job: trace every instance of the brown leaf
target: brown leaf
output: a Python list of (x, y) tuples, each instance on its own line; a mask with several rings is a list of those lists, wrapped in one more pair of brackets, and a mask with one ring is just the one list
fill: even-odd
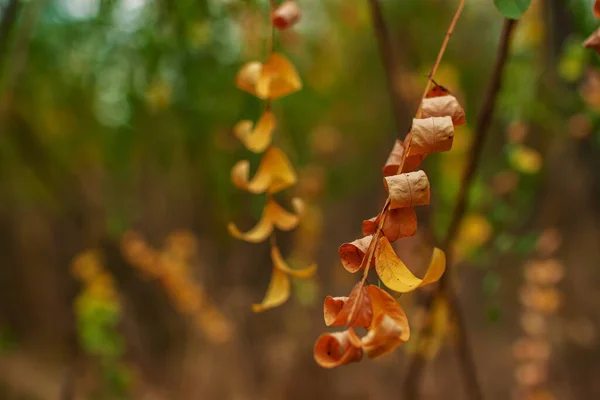
[(449, 90), (443, 86), (434, 83), (435, 86), (429, 90), (430, 91), (426, 94), (425, 98), (431, 98), (444, 96), (449, 95), (451, 94)]
[(595, 2), (593, 6), (593, 13), (596, 18), (600, 18), (600, 0), (595, 0)]
[[(370, 325), (372, 320), (372, 311), (370, 298), (365, 287), (359, 282), (353, 289), (348, 297), (333, 297), (329, 296), (325, 299), (324, 306), (324, 318), (327, 326), (343, 326), (366, 327)], [(349, 320), (353, 308), (356, 310), (355, 315)]]
[(240, 161), (233, 166), (231, 173), (231, 178), (234, 185), (255, 194), (267, 192), (274, 193), (285, 189), (295, 184), (297, 179), (296, 174), (289, 160), (283, 151), (276, 147), (270, 147), (263, 157), (256, 173), (252, 180), (249, 180), (249, 173), (250, 165), (247, 160)]
[(454, 128), (451, 117), (447, 116), (443, 117), (433, 117), (422, 119), (413, 119), (413, 124), (411, 130), (411, 146), (409, 154), (412, 156), (415, 155), (429, 154), (435, 152), (442, 152), (449, 151), (452, 146), (454, 135)]
[(402, 208), (406, 208), (414, 206), (429, 204), (430, 198), (430, 188), (428, 178), (424, 171), (420, 170), (418, 171), (391, 176), (384, 178), (384, 184), (390, 197), (390, 209)]
[(367, 334), (361, 340), (363, 348), (369, 358), (376, 358), (393, 350), (399, 345), (407, 341), (410, 336), (410, 330), (407, 318), (403, 310), (396, 300), (385, 291), (373, 285), (369, 285), (366, 289), (371, 300), (373, 315), (373, 320)]
[[(413, 236), (416, 232), (417, 228), (417, 221), (416, 214), (413, 208), (396, 208), (389, 211), (382, 228), (383, 233), (391, 243), (400, 238)], [(362, 226), (362, 231), (365, 236), (374, 234), (380, 222), (381, 214), (377, 215), (379, 216), (363, 221)]]
[(363, 260), (373, 237), (370, 235), (356, 240), (350, 243), (345, 243), (340, 246), (338, 252), (343, 265), (348, 272), (353, 273), (365, 268), (365, 265), (362, 265)]
[(314, 357), (316, 362), (323, 368), (332, 368), (353, 362), (361, 361), (363, 352), (361, 348), (353, 345), (356, 341), (356, 333), (350, 328), (343, 332), (339, 332), (322, 334), (317, 340), (314, 347)]
[(444, 96), (441, 96), (423, 99), (421, 113), (421, 118), (438, 117), (443, 117), (447, 116), (451, 117), (454, 126), (457, 126), (466, 124), (465, 113), (463, 108), (455, 97), (451, 95)]
[(591, 49), (595, 51), (599, 54), (600, 54), (600, 28), (596, 30), (583, 42), (584, 47), (588, 49)]
[[(384, 176), (390, 176), (398, 174), (398, 169), (402, 160), (404, 152), (404, 143), (400, 140), (396, 140), (393, 148), (383, 168), (383, 172)], [(415, 170), (421, 163), (425, 157), (425, 155), (417, 155), (415, 156), (408, 156), (405, 162), (402, 172), (411, 172)]]
[(297, 3), (293, 1), (285, 1), (279, 5), (273, 13), (272, 18), (273, 25), (279, 30), (283, 30), (288, 29), (294, 25), (300, 20), (301, 16), (301, 11)]

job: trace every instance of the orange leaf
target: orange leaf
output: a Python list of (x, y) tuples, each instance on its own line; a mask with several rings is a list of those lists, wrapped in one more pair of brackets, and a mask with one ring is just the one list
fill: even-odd
[(301, 15), (301, 11), (297, 3), (293, 1), (285, 1), (274, 11), (272, 17), (272, 21), (275, 27), (279, 30), (284, 30), (289, 28), (296, 24), (300, 19)]
[(596, 18), (600, 18), (600, 0), (596, 0), (593, 7), (593, 13)]
[(343, 265), (346, 270), (351, 273), (354, 273), (362, 269), (366, 266), (362, 264), (363, 260), (368, 249), (372, 239), (372, 235), (369, 235), (349, 243), (345, 243), (340, 246), (338, 252)]
[(273, 193), (283, 190), (295, 184), (297, 179), (296, 174), (289, 160), (283, 151), (276, 147), (270, 147), (263, 157), (256, 173), (254, 177), (249, 182), (249, 172), (250, 166), (247, 160), (240, 161), (233, 166), (231, 173), (231, 178), (234, 185), (255, 194), (266, 192)]
[(414, 206), (429, 204), (430, 198), (430, 188), (428, 178), (424, 171), (420, 170), (418, 171), (390, 176), (384, 178), (384, 184), (390, 197), (390, 209), (402, 208), (406, 208)]
[(266, 240), (273, 231), (274, 226), (283, 231), (288, 231), (295, 228), (298, 224), (304, 208), (302, 200), (298, 198), (293, 198), (291, 202), (296, 214), (290, 213), (277, 204), (275, 200), (271, 198), (267, 203), (264, 209), (260, 220), (252, 229), (244, 233), (240, 232), (235, 223), (229, 223), (228, 228), (229, 232), (233, 237), (253, 243), (258, 243)]
[(275, 267), (279, 270), (287, 274), (297, 278), (307, 278), (313, 275), (316, 270), (317, 266), (314, 264), (302, 269), (294, 269), (290, 268), (283, 258), (277, 246), (273, 246), (271, 250), (271, 257)]
[[(389, 241), (393, 242), (400, 238), (413, 236), (416, 232), (417, 228), (417, 218), (413, 208), (397, 208), (389, 211), (382, 228), (382, 231)], [(380, 222), (381, 214), (377, 215), (379, 216), (363, 221), (362, 226), (363, 235), (370, 235), (374, 234)]]
[(599, 54), (600, 54), (600, 28), (596, 30), (583, 42), (584, 47), (595, 51)]
[(332, 368), (353, 362), (359, 362), (362, 358), (362, 348), (353, 346), (357, 341), (357, 336), (351, 328), (343, 332), (339, 332), (322, 334), (317, 340), (314, 347), (314, 357), (316, 362), (323, 368)]
[(234, 130), (234, 134), (244, 145), (250, 151), (257, 153), (263, 152), (271, 143), (272, 135), (276, 125), (275, 117), (272, 112), (267, 110), (263, 113), (253, 130), (253, 123), (248, 120), (244, 120), (235, 125)]
[(263, 68), (262, 62), (255, 61), (251, 61), (243, 65), (239, 71), (236, 77), (236, 86), (241, 89), (254, 95), (256, 95), (256, 85), (261, 75)]
[(463, 108), (455, 97), (451, 95), (444, 96), (441, 96), (423, 99), (421, 113), (421, 118), (436, 117), (443, 117), (447, 116), (451, 117), (453, 124), (457, 126), (466, 124), (465, 113)]
[(385, 291), (373, 285), (369, 285), (366, 289), (371, 300), (373, 312), (373, 320), (368, 332), (361, 340), (363, 348), (369, 358), (374, 358), (390, 352), (400, 344), (407, 341), (410, 336), (410, 332), (408, 320), (403, 310), (396, 300)]
[(435, 86), (429, 90), (425, 97), (427, 98), (431, 98), (445, 96), (450, 94), (450, 91), (446, 88), (444, 86), (438, 85), (434, 83)]
[[(383, 168), (383, 172), (384, 176), (396, 175), (404, 154), (404, 143), (400, 140), (396, 140), (393, 148)], [(402, 172), (409, 172), (413, 171), (420, 165), (422, 161), (425, 157), (425, 155), (418, 155), (414, 156), (408, 156), (405, 162)]]
[[(370, 299), (365, 287), (359, 282), (353, 289), (348, 297), (333, 297), (329, 296), (325, 299), (324, 306), (324, 319), (327, 326), (356, 326), (366, 327), (370, 325), (372, 320), (372, 312)], [(353, 306), (356, 309), (354, 317), (350, 321), (349, 319)]]
[(454, 125), (450, 116), (434, 117), (420, 119), (413, 119), (413, 124), (411, 130), (411, 142), (410, 155), (418, 155), (449, 151), (451, 149), (454, 136)]
[(405, 293), (413, 290), (417, 288), (436, 281), (441, 277), (445, 270), (445, 255), (443, 251), (434, 247), (431, 262), (423, 279), (417, 278), (398, 257), (394, 251), (386, 236), (380, 238), (375, 253), (375, 264), (377, 273), (383, 283), (389, 288), (397, 292)]
[(260, 304), (253, 304), (251, 309), (255, 312), (259, 312), (276, 307), (286, 302), (290, 294), (290, 281), (287, 274), (274, 266), (270, 283), (264, 298)]
[(256, 83), (256, 93), (259, 98), (266, 99), (274, 99), (282, 97), (301, 89), (302, 85), (299, 77), (295, 68), (291, 62), (281, 54), (273, 53), (269, 58), (262, 68), (261, 74)]

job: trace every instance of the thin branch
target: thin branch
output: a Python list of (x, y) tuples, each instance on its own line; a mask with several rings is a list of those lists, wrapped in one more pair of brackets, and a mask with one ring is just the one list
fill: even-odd
[[(450, 308), (458, 330), (457, 354), (465, 386), (466, 398), (473, 400), (483, 399), (482, 391), (479, 384), (467, 333), (466, 325), (451, 279), (452, 254), (450, 250), (455, 239), (461, 222), (466, 212), (469, 198), (469, 193), (478, 169), (483, 147), (491, 126), (497, 98), (500, 92), (503, 74), (507, 61), (512, 37), (517, 21), (505, 19), (503, 26), (495, 64), (485, 99), (477, 119), (474, 140), (469, 153), (467, 166), (463, 175), (457, 200), (449, 227), (441, 246), (447, 255), (447, 271), (442, 277), (439, 285), (426, 299), (425, 304), (429, 317), (424, 330), (425, 334), (430, 328), (430, 312), (435, 299), (439, 296), (446, 296), (449, 302)], [(404, 384), (404, 388), (407, 399), (417, 399), (420, 380), (425, 364), (425, 360), (422, 355), (416, 353), (410, 361)]]
[(402, 135), (405, 130), (403, 124), (402, 118), (403, 112), (403, 102), (398, 92), (395, 88), (395, 75), (398, 71), (398, 64), (397, 59), (388, 29), (385, 22), (379, 0), (368, 0), (370, 8), (372, 23), (386, 75), (387, 81), (387, 86), (398, 136)]

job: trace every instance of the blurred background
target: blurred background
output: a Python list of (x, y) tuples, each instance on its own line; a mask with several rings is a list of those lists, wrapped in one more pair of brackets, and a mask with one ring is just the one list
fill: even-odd
[[(247, 230), (259, 218), (265, 199), (239, 191), (230, 181), (230, 168), (239, 160), (259, 161), (234, 138), (231, 128), (241, 119), (256, 120), (263, 106), (259, 100), (235, 87), (236, 72), (245, 61), (265, 59), (268, 31), (267, 0), (0, 0), (0, 399), (399, 399), (409, 356), (420, 351), (429, 359), (422, 381), (422, 399), (464, 399), (456, 360), (454, 327), (446, 322), (444, 305), (434, 308), (438, 317), (426, 350), (415, 345), (422, 312), (423, 291), (401, 297), (413, 330), (413, 339), (386, 357), (329, 370), (318, 367), (312, 353), (315, 339), (325, 330), (321, 303), (326, 295), (345, 296), (358, 279), (341, 268), (337, 247), (361, 236), (361, 221), (377, 214), (385, 200), (381, 169), (395, 140), (407, 132), (396, 132), (386, 79), (366, 0), (298, 0), (304, 18), (294, 29), (278, 34), (274, 47), (293, 61), (304, 84), (303, 90), (273, 103), (278, 122), (274, 142), (287, 152), (299, 175), (298, 185), (284, 196), (299, 195), (309, 206), (299, 229), (278, 236), (282, 253), (302, 262), (316, 261), (320, 267), (314, 279), (293, 282), (291, 299), (281, 307), (254, 315), (250, 305), (261, 301), (272, 273), (268, 244), (247, 244), (229, 236), (225, 227), (230, 220)], [(581, 42), (600, 25), (591, 14), (592, 0), (536, 0), (517, 26), (493, 124), (454, 250), (458, 262), (454, 271), (485, 398), (588, 399), (600, 397), (600, 312), (600, 65), (597, 54), (583, 49)], [(452, 152), (429, 156), (423, 164), (432, 184), (432, 205), (418, 209), (420, 228), (415, 237), (398, 242), (396, 250), (418, 275), (422, 257), (447, 228), (476, 121), (493, 65), (503, 19), (491, 0), (469, 0), (435, 79), (463, 103), (469, 124), (458, 129)], [(381, 0), (399, 62), (391, 87), (403, 103), (402, 114), (407, 130), (457, 2), (445, 0)]]

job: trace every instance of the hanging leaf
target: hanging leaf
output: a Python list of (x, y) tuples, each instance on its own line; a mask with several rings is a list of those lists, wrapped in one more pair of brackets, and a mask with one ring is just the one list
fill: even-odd
[(317, 340), (314, 347), (314, 357), (316, 362), (323, 368), (332, 368), (353, 362), (359, 362), (362, 358), (363, 352), (360, 347), (355, 346), (356, 342), (360, 343), (360, 339), (353, 330), (350, 328), (343, 332), (339, 332), (322, 334)]
[(455, 97), (451, 95), (446, 95), (444, 96), (440, 96), (424, 99), (422, 103), (421, 114), (421, 118), (438, 117), (443, 117), (447, 116), (451, 117), (454, 126), (458, 126), (466, 124), (465, 113), (463, 108)]
[(262, 68), (261, 74), (256, 83), (256, 93), (259, 98), (266, 99), (275, 99), (285, 96), (301, 89), (302, 84), (295, 68), (291, 62), (281, 54), (273, 53), (269, 58)]
[(351, 273), (354, 273), (362, 269), (366, 266), (362, 265), (366, 252), (367, 252), (372, 239), (372, 235), (369, 235), (349, 243), (345, 243), (340, 246), (338, 252), (343, 265), (346, 270)]
[(263, 67), (262, 63), (256, 61), (252, 61), (243, 65), (239, 71), (236, 77), (236, 85), (238, 88), (254, 95), (256, 95), (256, 85), (261, 75)]
[[(353, 289), (348, 297), (338, 297), (334, 298), (329, 296), (325, 299), (324, 306), (324, 318), (327, 326), (343, 326), (366, 327), (370, 325), (373, 317), (370, 298), (364, 286), (359, 282)], [(350, 312), (355, 309), (355, 316), (349, 321)]]
[(443, 86), (434, 83), (434, 87), (429, 90), (425, 97), (426, 99), (432, 98), (450, 95), (451, 94), (449, 90)]
[(288, 231), (295, 228), (298, 224), (304, 208), (302, 200), (298, 198), (293, 198), (291, 202), (294, 210), (295, 214), (288, 212), (278, 204), (272, 197), (267, 203), (264, 209), (260, 220), (254, 227), (245, 233), (241, 232), (234, 223), (229, 223), (227, 228), (229, 232), (233, 237), (253, 243), (257, 243), (262, 242), (267, 239), (275, 227), (283, 231)]
[(595, 0), (593, 7), (593, 13), (596, 18), (600, 18), (600, 0)]
[[(383, 233), (391, 243), (400, 238), (413, 236), (417, 230), (417, 219), (416, 214), (413, 208), (398, 208), (389, 211), (382, 228)], [(363, 235), (370, 235), (374, 234), (380, 222), (381, 214), (377, 215), (379, 216), (363, 221), (362, 226)]]
[[(402, 160), (404, 153), (404, 143), (400, 140), (396, 140), (393, 148), (383, 168), (383, 173), (385, 177), (395, 175), (399, 173), (398, 169)], [(421, 163), (425, 157), (425, 155), (417, 155), (415, 156), (408, 156), (404, 164), (402, 172), (411, 172), (415, 170)]]
[(375, 264), (377, 273), (382, 282), (389, 288), (397, 292), (403, 293), (412, 291), (417, 288), (436, 281), (440, 278), (445, 270), (445, 253), (438, 248), (434, 248), (431, 261), (423, 279), (417, 278), (398, 257), (394, 251), (390, 243), (386, 237), (381, 237), (375, 251)]
[(409, 152), (410, 156), (449, 151), (452, 147), (454, 135), (454, 127), (452, 119), (449, 115), (442, 117), (431, 117), (423, 119), (413, 119), (413, 123), (411, 129), (411, 147)]
[(493, 0), (496, 7), (506, 18), (513, 19), (519, 19), (525, 11), (529, 8), (531, 4), (531, 0)]
[(265, 154), (262, 159), (255, 176), (249, 182), (249, 173), (250, 165), (247, 160), (240, 161), (233, 166), (231, 173), (231, 178), (234, 185), (255, 194), (267, 192), (274, 193), (288, 188), (296, 183), (297, 177), (289, 160), (283, 151), (276, 147), (270, 147)]
[(273, 25), (279, 30), (285, 30), (290, 28), (294, 25), (300, 20), (301, 16), (301, 11), (297, 3), (293, 1), (285, 1), (279, 5), (273, 13), (272, 18)]
[(584, 47), (588, 49), (594, 50), (596, 53), (600, 54), (600, 29), (596, 29), (583, 43)]
[(274, 246), (271, 250), (271, 256), (274, 266), (279, 270), (287, 274), (296, 278), (307, 278), (313, 275), (316, 270), (317, 266), (314, 264), (302, 269), (294, 269), (290, 268), (283, 258), (278, 247)]
[(427, 176), (423, 170), (391, 176), (384, 178), (384, 183), (390, 198), (390, 209), (402, 208), (406, 208), (414, 206), (429, 204), (430, 198), (430, 186)]
[(290, 294), (290, 281), (287, 274), (274, 266), (270, 283), (264, 298), (260, 304), (253, 304), (251, 309), (255, 312), (259, 312), (276, 307), (286, 302)]
[(234, 134), (244, 145), (250, 151), (257, 153), (263, 152), (271, 143), (272, 135), (276, 125), (275, 117), (271, 111), (267, 110), (263, 114), (254, 128), (252, 121), (244, 120), (235, 125), (234, 130)]
[(407, 317), (403, 310), (396, 300), (386, 292), (374, 285), (369, 285), (366, 289), (371, 300), (373, 315), (373, 320), (367, 334), (361, 340), (363, 348), (369, 358), (375, 358), (390, 352), (402, 343), (406, 342), (410, 336), (410, 331)]

